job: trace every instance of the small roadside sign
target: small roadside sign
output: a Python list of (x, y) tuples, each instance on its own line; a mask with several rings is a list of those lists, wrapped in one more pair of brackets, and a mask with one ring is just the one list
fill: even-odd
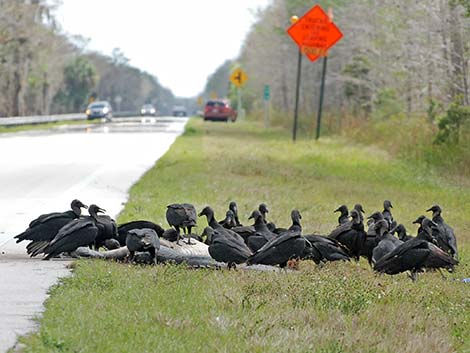
[(243, 69), (237, 68), (232, 73), (230, 77), (230, 81), (237, 87), (239, 88), (245, 84), (248, 79), (248, 78), (247, 74), (242, 70)]
[(343, 36), (342, 33), (332, 20), (332, 15), (327, 14), (319, 5), (316, 5), (296, 22), (289, 27), (287, 31), (289, 35), (296, 43), (299, 47), (302, 53), (306, 55), (311, 61), (314, 61), (321, 57), (324, 57), (328, 55), (328, 49), (335, 45)]
[(199, 96), (197, 100), (197, 104), (200, 106), (202, 106), (204, 102), (203, 97), (201, 96)]
[(217, 92), (213, 91), (211, 91), (210, 95), (211, 99), (217, 99), (218, 97)]
[(270, 99), (270, 87), (269, 85), (265, 85), (264, 88), (264, 99), (265, 101), (269, 101)]

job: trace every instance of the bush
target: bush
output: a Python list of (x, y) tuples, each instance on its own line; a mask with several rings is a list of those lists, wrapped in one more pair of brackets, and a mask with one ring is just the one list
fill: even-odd
[(470, 121), (470, 106), (464, 106), (457, 103), (450, 104), (450, 106), (445, 115), (439, 120), (438, 125), (439, 131), (436, 137), (434, 142), (437, 144), (459, 144), (462, 130)]

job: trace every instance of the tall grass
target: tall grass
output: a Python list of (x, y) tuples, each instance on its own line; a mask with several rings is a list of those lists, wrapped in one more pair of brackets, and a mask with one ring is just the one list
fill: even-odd
[[(455, 177), (470, 177), (470, 129), (463, 129), (459, 144), (438, 144), (434, 143), (438, 130), (436, 124), (420, 114), (408, 118), (402, 114), (394, 115), (387, 119), (378, 120), (371, 118), (367, 119), (350, 115), (346, 112), (338, 113), (324, 112), (322, 120), (322, 136), (340, 136), (348, 138), (355, 142), (370, 145), (375, 145), (385, 150), (392, 155), (399, 158), (424, 167), (430, 167), (439, 172), (453, 173)], [(317, 112), (307, 115), (300, 113), (298, 123), (298, 135), (302, 137), (311, 138), (315, 136), (317, 121)], [(293, 127), (293, 114), (288, 114), (272, 111), (271, 125), (291, 132)], [(263, 117), (263, 112), (255, 112), (249, 117), (253, 121), (261, 121)]]

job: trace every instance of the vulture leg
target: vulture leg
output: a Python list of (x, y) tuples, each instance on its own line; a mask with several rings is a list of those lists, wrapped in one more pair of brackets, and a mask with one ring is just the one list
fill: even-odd
[(187, 244), (189, 245), (193, 245), (190, 240), (191, 240), (191, 234), (190, 227), (187, 227), (187, 231), (186, 231), (188, 238)]
[(412, 270), (409, 276), (413, 282), (416, 282), (418, 277), (418, 275), (416, 271)]
[(128, 262), (132, 263), (134, 259), (135, 253), (134, 251), (130, 251), (129, 253)]
[(180, 245), (179, 240), (181, 235), (180, 234), (180, 230), (179, 226), (175, 226), (177, 233), (177, 239), (176, 244), (179, 245)]
[(150, 247), (149, 252), (153, 260), (155, 265), (157, 265), (157, 260), (155, 248), (151, 248)]
[(447, 280), (447, 278), (444, 274), (440, 268), (438, 268), (439, 273), (440, 273), (442, 278), (445, 280)]

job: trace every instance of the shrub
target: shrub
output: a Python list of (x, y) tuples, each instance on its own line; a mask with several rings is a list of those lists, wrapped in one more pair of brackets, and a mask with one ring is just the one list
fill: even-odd
[(464, 106), (457, 103), (452, 103), (444, 116), (439, 120), (438, 125), (439, 131), (436, 137), (434, 142), (437, 144), (459, 144), (460, 140), (461, 133), (464, 126), (470, 122), (470, 106)]

